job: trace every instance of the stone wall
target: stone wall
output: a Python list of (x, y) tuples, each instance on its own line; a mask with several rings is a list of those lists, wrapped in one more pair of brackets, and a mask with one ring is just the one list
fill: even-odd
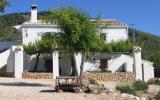
[(14, 77), (14, 73), (4, 72), (2, 73), (1, 71), (0, 76), (1, 77)]
[(43, 73), (29, 72), (23, 72), (22, 77), (24, 79), (52, 79), (53, 78), (53, 74), (51, 73)]
[(108, 73), (94, 72), (88, 72), (84, 74), (83, 77), (84, 80), (88, 80), (93, 79), (101, 81), (112, 81), (127, 82), (131, 82), (135, 81), (136, 76), (135, 73), (129, 72), (122, 72)]

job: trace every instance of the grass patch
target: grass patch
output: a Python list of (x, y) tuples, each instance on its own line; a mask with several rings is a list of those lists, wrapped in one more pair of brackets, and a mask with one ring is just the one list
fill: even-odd
[(148, 88), (148, 84), (144, 81), (138, 80), (134, 82), (130, 85), (126, 84), (116, 86), (116, 90), (122, 91), (120, 92), (122, 93), (126, 93), (136, 95), (137, 92), (140, 91), (146, 92)]
[(132, 87), (137, 91), (144, 91), (144, 92), (148, 90), (148, 84), (144, 81), (138, 80), (132, 83)]
[(122, 85), (120, 86), (116, 86), (116, 90), (122, 91), (120, 92), (122, 93), (126, 93), (135, 95), (136, 93), (135, 89), (129, 85)]

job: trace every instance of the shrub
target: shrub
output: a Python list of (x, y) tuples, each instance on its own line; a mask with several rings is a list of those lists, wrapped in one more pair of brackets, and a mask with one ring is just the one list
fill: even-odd
[(88, 84), (84, 84), (82, 87), (82, 91), (86, 93), (92, 93), (97, 94), (104, 93), (108, 93), (108, 89), (104, 87), (104, 84), (98, 84), (96, 80), (92, 79), (88, 81), (91, 83)]
[[(160, 68), (159, 67), (155, 67), (154, 72), (154, 76), (158, 78), (160, 78)], [(159, 64), (155, 64), (157, 62), (153, 60), (150, 61), (154, 62), (154, 65), (155, 66), (160, 66), (160, 64), (158, 65)], [(155, 58), (155, 60), (156, 60), (156, 59)], [(157, 60), (158, 62), (158, 59)]]
[(98, 84), (96, 80), (94, 79), (90, 79), (89, 82), (91, 84), (97, 85)]
[(104, 73), (111, 73), (111, 71), (106, 69), (107, 68), (101, 68), (101, 72)]
[(146, 91), (148, 88), (148, 84), (144, 81), (138, 80), (132, 83), (133, 88), (137, 91)]
[(158, 79), (156, 79), (155, 83), (156, 85), (160, 85), (160, 80)]
[(128, 41), (124, 41), (122, 40), (118, 42), (112, 42), (111, 44), (113, 53), (114, 52), (122, 52), (131, 53), (132, 51), (132, 47), (133, 47), (130, 41), (126, 40)]
[(82, 87), (82, 91), (85, 93), (90, 93), (90, 91), (88, 87), (88, 86), (83, 85)]
[(120, 92), (122, 93), (126, 93), (135, 95), (136, 93), (136, 91), (134, 90), (135, 89), (128, 85), (122, 85), (120, 86), (116, 86), (116, 90), (122, 91)]
[(101, 85), (98, 85), (96, 89), (97, 89), (98, 94), (99, 94), (106, 90), (106, 89), (103, 84), (99, 84)]

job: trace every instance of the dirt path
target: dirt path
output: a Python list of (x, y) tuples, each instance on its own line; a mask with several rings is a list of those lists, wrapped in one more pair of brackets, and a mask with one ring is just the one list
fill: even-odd
[(112, 97), (108, 95), (104, 95), (86, 94), (82, 94), (68, 93), (64, 92), (60, 93), (56, 93), (54, 90), (54, 83), (56, 83), (52, 80), (28, 80), (22, 79), (8, 78), (4, 78), (0, 77), (0, 100), (123, 100), (122, 98)]

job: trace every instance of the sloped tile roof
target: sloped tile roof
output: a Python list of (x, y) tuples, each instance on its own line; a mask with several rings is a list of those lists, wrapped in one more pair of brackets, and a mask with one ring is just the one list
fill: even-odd
[[(106, 27), (129, 27), (127, 25), (121, 22), (114, 19), (102, 19), (98, 20), (94, 19), (92, 19), (90, 20), (92, 24), (95, 24), (100, 25)], [(45, 21), (41, 20), (37, 20), (37, 22), (32, 22), (28, 21), (22, 24), (25, 25), (57, 25), (54, 23), (46, 23)]]
[(106, 26), (111, 27), (127, 27), (127, 25), (121, 22), (116, 20), (117, 19), (102, 19), (98, 20), (94, 19), (91, 19), (91, 22), (94, 24), (105, 26), (108, 27)]

